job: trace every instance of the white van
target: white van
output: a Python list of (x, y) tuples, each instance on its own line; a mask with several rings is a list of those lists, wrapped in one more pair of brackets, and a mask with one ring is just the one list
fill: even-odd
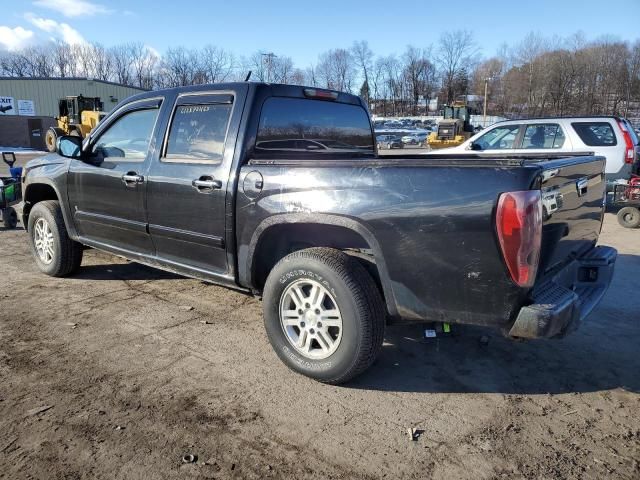
[(503, 121), (490, 126), (473, 136), (461, 145), (443, 150), (435, 150), (434, 153), (446, 151), (448, 153), (478, 151), (486, 152), (537, 153), (552, 151), (561, 153), (590, 152), (606, 157), (606, 178), (609, 183), (623, 179), (628, 179), (633, 169), (636, 173), (640, 162), (640, 142), (637, 135), (628, 120), (611, 116), (586, 117), (541, 118)]

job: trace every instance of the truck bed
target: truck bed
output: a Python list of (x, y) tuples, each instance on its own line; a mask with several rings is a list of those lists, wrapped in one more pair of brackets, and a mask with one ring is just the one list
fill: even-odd
[[(521, 306), (527, 302), (529, 292), (515, 285), (510, 279), (497, 242), (495, 226), (495, 209), (500, 192), (539, 189), (550, 198), (560, 199), (544, 220), (541, 276), (573, 255), (593, 248), (599, 233), (604, 198), (603, 159), (591, 156), (504, 155), (499, 157), (473, 153), (468, 156), (439, 154), (343, 159), (281, 159), (253, 160), (241, 170), (240, 185), (249, 171), (258, 171), (264, 179), (264, 190), (255, 202), (247, 202), (239, 195), (237, 207), (238, 244), (250, 247), (239, 251), (238, 267), (241, 282), (251, 283), (251, 238), (264, 222), (274, 222), (274, 214), (282, 220), (301, 224), (319, 221), (355, 222), (370, 239), (371, 246), (385, 289), (388, 309), (396, 319), (421, 321), (428, 320), (493, 325), (511, 322)], [(588, 195), (578, 198), (575, 181), (588, 176)]]

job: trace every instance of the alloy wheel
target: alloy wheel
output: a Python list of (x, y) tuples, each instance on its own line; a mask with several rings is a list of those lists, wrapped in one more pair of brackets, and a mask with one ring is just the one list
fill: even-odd
[(280, 307), (280, 321), (282, 329), (291, 346), (300, 354), (310, 359), (319, 360), (327, 358), (335, 352), (341, 342), (343, 324), (341, 314), (335, 299), (325, 287), (317, 281), (309, 279), (300, 279), (288, 286), (281, 296)]
[(41, 261), (47, 265), (52, 262), (55, 254), (54, 245), (54, 236), (48, 223), (44, 218), (39, 218), (34, 225), (34, 243), (37, 254)]

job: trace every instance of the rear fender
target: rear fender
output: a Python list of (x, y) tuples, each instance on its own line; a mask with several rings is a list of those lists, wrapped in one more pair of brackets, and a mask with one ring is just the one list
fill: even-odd
[(262, 238), (272, 227), (285, 224), (305, 224), (330, 225), (345, 228), (354, 232), (364, 239), (372, 250), (390, 317), (397, 317), (398, 313), (390, 278), (380, 246), (373, 234), (362, 224), (352, 219), (336, 215), (318, 214), (309, 215), (302, 213), (276, 215), (263, 220), (256, 229), (248, 246), (240, 246), (238, 254), (239, 280), (240, 284), (255, 287), (254, 268), (256, 261), (255, 254)]

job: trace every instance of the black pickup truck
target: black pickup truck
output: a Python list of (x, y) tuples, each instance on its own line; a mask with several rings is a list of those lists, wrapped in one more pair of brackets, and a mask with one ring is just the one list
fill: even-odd
[(24, 216), (36, 264), (46, 275), (65, 276), (80, 268), (84, 245), (100, 249), (138, 262), (262, 296), (267, 336), (281, 360), (294, 370), (327, 383), (345, 382), (370, 366), (381, 349), (386, 324), (397, 322), (441, 322), (494, 326), (514, 338), (560, 337), (575, 327), (601, 299), (611, 280), (617, 251), (596, 244), (602, 224), (605, 198), (604, 159), (588, 155), (558, 158), (553, 156), (417, 155), (378, 156), (369, 115), (360, 98), (349, 94), (306, 87), (252, 83), (232, 83), (147, 92), (128, 99), (117, 106), (83, 142), (77, 137), (60, 137), (56, 153), (29, 162), (23, 173)]

